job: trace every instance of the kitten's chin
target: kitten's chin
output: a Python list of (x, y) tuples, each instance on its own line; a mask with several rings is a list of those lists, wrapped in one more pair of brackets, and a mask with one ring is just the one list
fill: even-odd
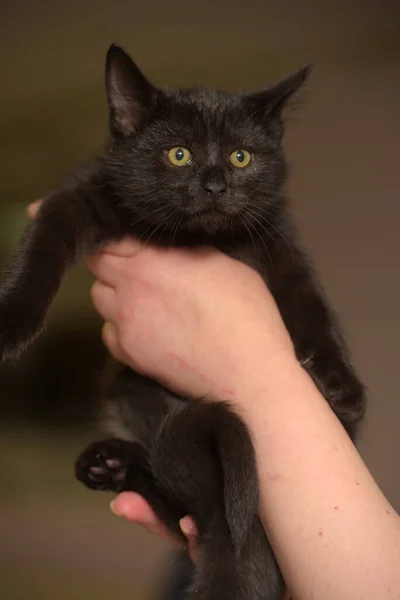
[(234, 216), (212, 210), (208, 211), (204, 211), (190, 216), (187, 221), (187, 227), (190, 231), (203, 232), (209, 234), (217, 234), (215, 233), (230, 231), (234, 220)]

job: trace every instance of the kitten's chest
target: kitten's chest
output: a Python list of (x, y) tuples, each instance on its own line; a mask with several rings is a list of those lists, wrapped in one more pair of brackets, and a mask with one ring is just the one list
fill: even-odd
[(267, 254), (267, 249), (256, 247), (251, 244), (240, 244), (240, 245), (222, 248), (219, 248), (228, 255), (237, 260), (249, 266), (260, 274), (269, 288), (272, 274), (272, 266), (271, 257)]

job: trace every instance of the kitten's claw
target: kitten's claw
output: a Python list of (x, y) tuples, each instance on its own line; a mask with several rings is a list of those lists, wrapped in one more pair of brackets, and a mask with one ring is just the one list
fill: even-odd
[(117, 440), (105, 440), (107, 441), (96, 442), (90, 445), (78, 458), (75, 464), (75, 472), (77, 479), (81, 481), (90, 488), (98, 490), (112, 491), (121, 492), (127, 469), (127, 459), (124, 442)]

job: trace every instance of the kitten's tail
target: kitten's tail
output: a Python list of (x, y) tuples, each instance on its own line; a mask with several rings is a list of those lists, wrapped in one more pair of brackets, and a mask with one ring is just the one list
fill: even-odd
[(224, 484), (224, 498), (225, 512), (233, 543), (237, 551), (243, 546), (251, 529), (258, 510), (259, 494), (256, 460), (254, 448), (248, 428), (242, 420), (225, 401), (207, 405), (210, 421), (210, 428), (216, 443), (216, 449), (220, 459), (223, 472)]
[(246, 541), (258, 511), (259, 493), (255, 452), (249, 431), (243, 420), (239, 417), (228, 402), (222, 401), (195, 401), (191, 400), (187, 409), (194, 428), (210, 444), (220, 463), (223, 481), (223, 500), (225, 515), (233, 545), (236, 551), (240, 551)]

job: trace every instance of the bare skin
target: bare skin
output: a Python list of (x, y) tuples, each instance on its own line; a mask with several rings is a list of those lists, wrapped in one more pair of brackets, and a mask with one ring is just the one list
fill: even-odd
[[(90, 259), (88, 263), (97, 280), (92, 289), (92, 302), (104, 319), (103, 340), (114, 356), (136, 369), (152, 376), (174, 389), (196, 395), (206, 393), (231, 399), (249, 426), (256, 446), (261, 494), (260, 513), (292, 596), (298, 600), (347, 600), (400, 598), (400, 518), (382, 494), (341, 425), (307, 374), (296, 361), (291, 341), (272, 297), (257, 274), (247, 267), (215, 251), (192, 252), (146, 248), (132, 240), (123, 240)], [(142, 524), (154, 532), (164, 534), (147, 504), (135, 494), (124, 493), (113, 502), (113, 511), (129, 519)], [(183, 526), (193, 523), (187, 518)]]

